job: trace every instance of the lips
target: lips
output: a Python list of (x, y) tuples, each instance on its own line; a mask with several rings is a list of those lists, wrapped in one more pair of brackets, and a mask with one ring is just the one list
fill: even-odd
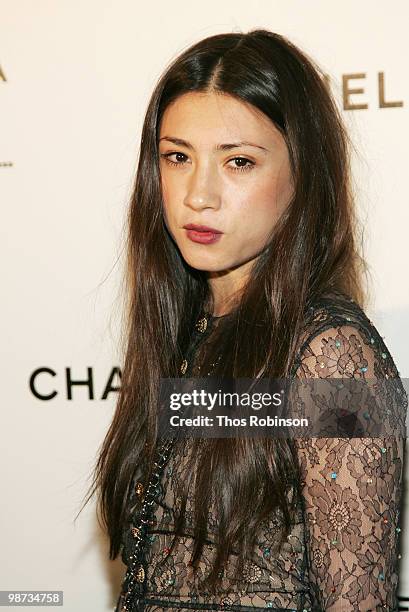
[(215, 234), (222, 234), (223, 232), (214, 228), (208, 226), (192, 224), (188, 224), (183, 226), (185, 229), (192, 230), (198, 232), (205, 232)]
[(186, 231), (187, 238), (194, 243), (198, 243), (202, 245), (210, 245), (217, 242), (222, 239), (223, 232), (214, 228), (207, 226), (200, 225), (194, 224), (188, 224), (183, 227), (187, 230)]

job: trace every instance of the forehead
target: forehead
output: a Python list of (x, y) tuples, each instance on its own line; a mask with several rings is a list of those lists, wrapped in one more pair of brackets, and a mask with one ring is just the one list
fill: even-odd
[(168, 106), (162, 118), (160, 128), (160, 137), (168, 136), (179, 137), (191, 141), (202, 142), (227, 141), (250, 141), (257, 139), (258, 144), (268, 147), (272, 143), (284, 143), (283, 137), (280, 132), (269, 118), (253, 106), (227, 94), (215, 93), (190, 92), (179, 97)]

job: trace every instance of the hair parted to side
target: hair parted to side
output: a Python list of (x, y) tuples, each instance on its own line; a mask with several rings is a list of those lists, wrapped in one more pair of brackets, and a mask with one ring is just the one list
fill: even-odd
[[(210, 36), (189, 47), (170, 64), (158, 82), (149, 103), (143, 125), (139, 161), (127, 218), (127, 255), (126, 278), (127, 312), (122, 383), (114, 417), (101, 447), (87, 501), (97, 491), (101, 517), (110, 539), (110, 558), (114, 560), (120, 551), (122, 527), (126, 518), (126, 501), (134, 471), (142, 466), (145, 482), (149, 478), (156, 441), (156, 400), (160, 377), (176, 377), (193, 327), (205, 303), (211, 299), (205, 272), (192, 269), (184, 260), (164, 224), (158, 149), (159, 129), (164, 110), (181, 95), (190, 92), (213, 92), (231, 96), (262, 111), (280, 130), (288, 146), (295, 196), (275, 227), (270, 244), (257, 261), (247, 285), (234, 310), (219, 323), (215, 331), (215, 350), (223, 357), (213, 375), (229, 377), (284, 377), (289, 374), (299, 343), (306, 310), (317, 296), (334, 289), (343, 291), (364, 307), (363, 278), (366, 264), (357, 249), (357, 224), (351, 187), (350, 143), (343, 121), (317, 64), (282, 35), (260, 28), (244, 33), (227, 33)], [(196, 567), (205, 541), (208, 500), (215, 498), (218, 521), (217, 556), (206, 587), (216, 590), (219, 573), (233, 548), (242, 559), (250, 555), (260, 523), (274, 511), (283, 517), (283, 533), (277, 551), (288, 534), (294, 510), (288, 491), (299, 483), (299, 469), (292, 439), (197, 439), (192, 441), (191, 473), (194, 493), (195, 542), (191, 562)], [(188, 482), (187, 482), (177, 525), (179, 534), (183, 526)]]

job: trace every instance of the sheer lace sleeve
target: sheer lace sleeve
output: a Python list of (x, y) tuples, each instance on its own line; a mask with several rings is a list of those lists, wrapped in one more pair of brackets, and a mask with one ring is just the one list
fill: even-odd
[[(309, 578), (321, 608), (326, 612), (389, 611), (398, 610), (397, 595), (401, 492), (405, 445), (405, 438), (388, 436), (383, 438), (297, 438), (295, 442), (300, 461), (302, 478), (301, 487), (306, 523), (306, 542)], [(381, 337), (372, 325), (365, 329), (348, 319), (316, 333), (304, 346), (295, 376), (309, 378), (345, 378), (400, 379), (395, 365)]]

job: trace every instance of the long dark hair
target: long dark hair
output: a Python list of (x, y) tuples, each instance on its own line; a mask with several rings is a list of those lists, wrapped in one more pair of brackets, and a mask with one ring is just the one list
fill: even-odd
[[(122, 383), (115, 414), (99, 453), (89, 498), (97, 490), (101, 517), (110, 539), (110, 560), (120, 553), (122, 527), (126, 519), (126, 505), (131, 479), (142, 465), (145, 482), (150, 475), (156, 442), (156, 399), (160, 377), (180, 377), (179, 370), (195, 321), (211, 298), (206, 273), (191, 268), (182, 257), (163, 221), (158, 145), (160, 121), (168, 105), (186, 92), (223, 92), (262, 111), (282, 133), (288, 147), (294, 184), (292, 201), (276, 225), (268, 247), (256, 261), (247, 285), (231, 314), (220, 321), (214, 333), (221, 359), (213, 375), (232, 377), (288, 377), (299, 345), (306, 310), (317, 297), (331, 290), (341, 290), (364, 307), (363, 275), (366, 266), (357, 248), (355, 215), (350, 172), (350, 140), (321, 68), (283, 36), (261, 28), (244, 33), (224, 33), (205, 38), (184, 51), (169, 65), (152, 94), (144, 120), (138, 166), (127, 219), (126, 314)], [(299, 481), (299, 469), (292, 439), (193, 440), (191, 473), (194, 477), (195, 540), (191, 561), (193, 568), (201, 554), (206, 534), (206, 515), (214, 490), (223, 492), (215, 501), (218, 518), (217, 556), (206, 585), (215, 588), (219, 572), (233, 548), (241, 557), (250, 556), (259, 523), (276, 510), (283, 518), (282, 542), (288, 534), (295, 509), (288, 492)], [(177, 529), (182, 529), (187, 491), (186, 486)]]

